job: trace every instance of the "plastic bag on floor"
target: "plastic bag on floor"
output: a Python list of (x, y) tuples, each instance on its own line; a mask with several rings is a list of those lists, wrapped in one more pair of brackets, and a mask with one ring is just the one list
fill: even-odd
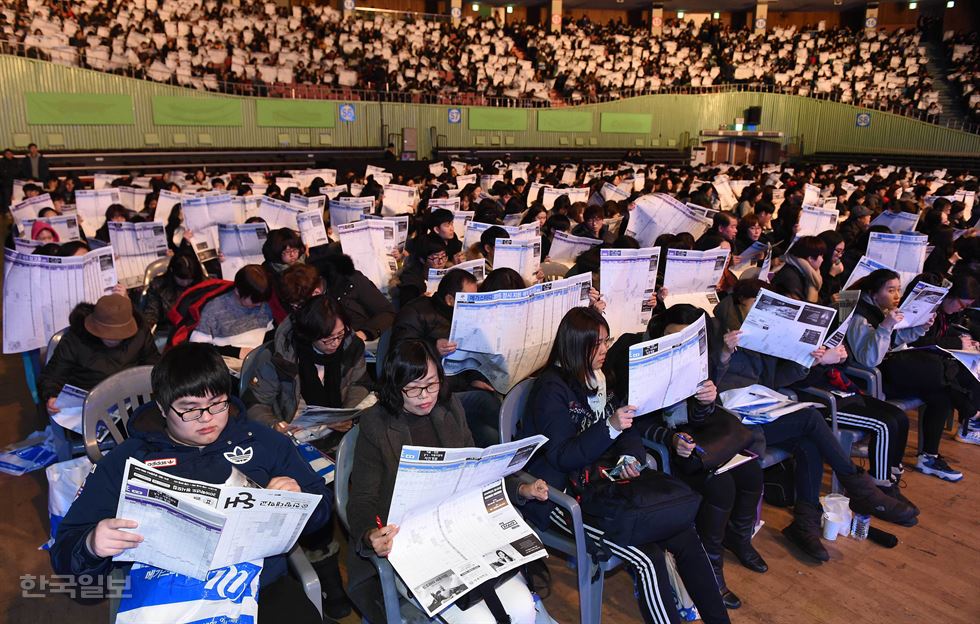
[(665, 551), (665, 559), (668, 575), (670, 579), (677, 609), (681, 620), (686, 622), (695, 621), (700, 619), (697, 609), (691, 597), (688, 593), (680, 576), (676, 567), (675, 559), (670, 552)]
[(49, 487), (48, 509), (50, 521), (50, 540), (40, 548), (47, 550), (53, 544), (58, 527), (78, 494), (86, 478), (95, 465), (87, 457), (83, 456), (75, 459), (50, 465), (45, 469)]
[(33, 433), (24, 440), (6, 447), (0, 451), (0, 472), (18, 476), (50, 465), (57, 459), (52, 432), (48, 426), (44, 431), (38, 431)]
[(204, 581), (137, 563), (130, 570), (128, 595), (121, 599), (116, 624), (144, 624), (148, 622), (166, 622), (175, 624), (195, 622), (214, 622), (224, 624), (253, 624), (257, 622), (259, 579), (264, 562), (260, 561), (245, 562), (210, 571)]

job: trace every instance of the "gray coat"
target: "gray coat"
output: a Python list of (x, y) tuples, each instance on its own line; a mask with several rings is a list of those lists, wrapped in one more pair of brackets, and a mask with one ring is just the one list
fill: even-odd
[[(248, 406), (247, 419), (272, 426), (281, 421), (290, 422), (306, 407), (301, 395), (297, 357), (293, 347), (291, 319), (287, 318), (276, 330), (273, 348), (264, 350), (257, 357), (255, 372), (243, 399)], [(352, 332), (345, 340), (341, 347), (343, 354), (341, 366), (342, 375), (341, 392), (344, 407), (355, 407), (370, 393), (361, 381), (366, 377), (365, 350), (364, 343)]]

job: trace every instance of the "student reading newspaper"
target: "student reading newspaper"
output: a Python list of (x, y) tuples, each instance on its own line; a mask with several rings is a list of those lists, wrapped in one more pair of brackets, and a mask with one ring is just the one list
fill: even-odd
[[(362, 613), (373, 621), (384, 621), (380, 589), (373, 566), (361, 555), (372, 553), (384, 557), (399, 549), (399, 526), (388, 521), (402, 449), (407, 446), (426, 446), (446, 448), (473, 447), (473, 440), (459, 402), (451, 396), (437, 355), (428, 344), (417, 340), (404, 340), (393, 347), (386, 358), (379, 390), (379, 402), (362, 416), (355, 453), (348, 510), (351, 540), (348, 556), (349, 594)], [(481, 600), (467, 610), (449, 605), (460, 591), (458, 578), (449, 573), (444, 579), (438, 575), (422, 589), (411, 587), (414, 596), (424, 595), (428, 600), (420, 606), (430, 612), (438, 612), (447, 622), (495, 621), (490, 607)], [(529, 623), (535, 620), (535, 606), (521, 575), (515, 575), (492, 590), (513, 622)], [(507, 479), (508, 494), (502, 503), (521, 505), (528, 499), (547, 500), (547, 486), (541, 481), (519, 486)], [(465, 507), (456, 512), (463, 514), (462, 523), (480, 521), (481, 511), (471, 517)], [(516, 553), (508, 550), (507, 555), (517, 560)], [(433, 563), (439, 559), (433, 551)]]
[[(304, 492), (319, 496), (319, 503), (303, 530), (308, 533), (321, 527), (329, 519), (331, 496), (320, 477), (301, 459), (290, 439), (268, 428), (246, 422), (238, 401), (231, 398), (231, 378), (220, 354), (211, 345), (183, 344), (171, 349), (152, 370), (152, 393), (156, 402), (145, 405), (129, 421), (130, 438), (107, 455), (89, 477), (60, 526), (50, 555), (54, 571), (101, 583), (118, 564), (112, 559), (145, 543), (143, 539), (166, 528), (162, 526), (141, 526), (126, 517), (115, 517), (126, 462), (132, 458), (176, 477), (193, 479), (219, 485), (227, 481), (235, 469), (263, 488), (287, 492)], [(258, 612), (249, 615), (271, 620), (286, 618), (292, 622), (319, 622), (321, 618), (297, 581), (287, 574), (285, 554), (275, 554), (246, 566), (249, 586), (261, 569), (258, 585)], [(208, 615), (216, 596), (209, 594), (204, 582), (196, 584), (185, 578), (183, 596), (196, 591), (196, 599), (186, 600), (164, 612), (162, 621), (178, 621), (181, 613)], [(144, 568), (132, 572), (134, 585), (154, 582), (166, 586), (175, 580), (170, 572)], [(175, 556), (192, 558), (200, 555), (174, 542), (156, 546)], [(228, 572), (212, 569), (207, 578), (217, 578)], [(148, 606), (123, 603), (124, 610)]]
[(498, 392), (505, 392), (542, 365), (552, 345), (554, 322), (575, 306), (590, 305), (591, 275), (586, 274), (520, 289), (475, 293), (457, 292), (453, 309), (452, 324), (449, 340), (457, 347), (447, 355), (444, 364), (449, 374), (456, 375), (466, 370), (478, 370)]
[[(829, 555), (821, 543), (821, 513), (819, 499), (824, 463), (829, 465), (843, 485), (850, 499), (851, 509), (859, 513), (869, 513), (885, 520), (910, 526), (916, 523), (917, 510), (910, 504), (889, 496), (878, 489), (873, 479), (848, 458), (819, 410), (800, 404), (798, 409), (780, 412), (754, 424), (764, 435), (767, 447), (778, 447), (792, 453), (796, 461), (794, 522), (782, 531), (788, 539), (817, 561), (829, 561)], [(719, 376), (717, 380), (723, 405), (730, 406), (752, 394), (768, 394), (805, 379), (810, 371), (806, 366), (740, 346), (742, 320), (755, 303), (755, 299), (764, 283), (756, 280), (743, 286), (740, 281), (731, 297), (716, 308), (715, 316), (719, 321), (716, 339), (725, 345), (718, 356)], [(822, 364), (835, 364), (844, 357), (839, 349), (813, 345), (812, 358)], [(753, 392), (753, 385), (760, 386), (759, 392)]]
[[(743, 432), (731, 424), (725, 425), (732, 417), (715, 404), (717, 392), (709, 372), (709, 336), (705, 311), (690, 305), (678, 303), (650, 321), (644, 332), (624, 334), (609, 350), (604, 369), (607, 377), (616, 380), (612, 391), (621, 396), (628, 396), (641, 414), (646, 437), (675, 449), (671, 459), (673, 472), (703, 496), (696, 520), (698, 532), (713, 569), (724, 604), (729, 610), (741, 607), (741, 599), (727, 587), (723, 572), (724, 548), (730, 549), (744, 566), (756, 572), (765, 572), (769, 566), (751, 544), (762, 487), (762, 471), (743, 434), (743, 448), (735, 448), (732, 458), (720, 458), (717, 464), (705, 465), (709, 460), (699, 442), (708, 438), (727, 448), (732, 444), (721, 440), (736, 438)], [(710, 345), (713, 350), (721, 345)]]

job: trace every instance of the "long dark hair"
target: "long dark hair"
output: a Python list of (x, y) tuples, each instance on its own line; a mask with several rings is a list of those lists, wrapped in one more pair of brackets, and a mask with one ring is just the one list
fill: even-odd
[(568, 381), (576, 381), (588, 390), (594, 390), (595, 380), (592, 368), (592, 361), (597, 351), (600, 338), (600, 329), (605, 327), (608, 337), (609, 327), (604, 317), (592, 307), (576, 307), (568, 311), (559, 324), (555, 341), (546, 364), (544, 368), (557, 368), (560, 375)]
[(450, 393), (439, 357), (429, 343), (421, 340), (410, 339), (399, 342), (390, 349), (385, 359), (377, 393), (380, 405), (391, 415), (398, 416), (402, 413), (404, 406), (404, 399), (402, 391), (408, 384), (426, 376), (429, 361), (434, 363), (440, 384), (437, 400), (441, 404), (449, 401)]

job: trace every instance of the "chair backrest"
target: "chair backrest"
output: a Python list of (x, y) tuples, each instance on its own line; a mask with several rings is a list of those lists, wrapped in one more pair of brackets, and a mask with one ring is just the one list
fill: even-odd
[(528, 378), (515, 385), (505, 396), (501, 406), (499, 417), (499, 427), (501, 443), (506, 443), (513, 440), (517, 431), (517, 427), (528, 401), (535, 378)]
[(383, 363), (391, 344), (392, 333), (392, 329), (388, 328), (379, 336), (376, 352), (376, 356), (375, 369), (376, 377), (380, 380), (383, 368)]
[(239, 397), (243, 397), (251, 382), (257, 372), (257, 366), (258, 358), (262, 352), (271, 350), (273, 345), (273, 341), (268, 341), (248, 353), (243, 361), (239, 376)]
[[(103, 424), (117, 444), (126, 438), (126, 428), (130, 416), (139, 406), (151, 401), (151, 376), (152, 366), (146, 365), (126, 369), (115, 374), (104, 380), (89, 392), (83, 404), (83, 433), (86, 452), (91, 462), (96, 463), (103, 457), (97, 437), (99, 423)], [(112, 414), (118, 414), (119, 426), (115, 423)]]
[(52, 357), (54, 352), (61, 340), (67, 332), (69, 328), (66, 327), (56, 332), (49, 340), (46, 349), (41, 355), (45, 365), (49, 362)]
[(171, 257), (163, 257), (151, 262), (146, 268), (144, 272), (141, 294), (141, 296), (145, 296), (149, 285), (153, 279), (166, 273)]
[(335, 499), (335, 509), (342, 525), (346, 529), (348, 528), (346, 507), (349, 497), (349, 481), (353, 463), (354, 452), (359, 431), (359, 426), (355, 425), (346, 433), (337, 447), (336, 458), (334, 487)]

